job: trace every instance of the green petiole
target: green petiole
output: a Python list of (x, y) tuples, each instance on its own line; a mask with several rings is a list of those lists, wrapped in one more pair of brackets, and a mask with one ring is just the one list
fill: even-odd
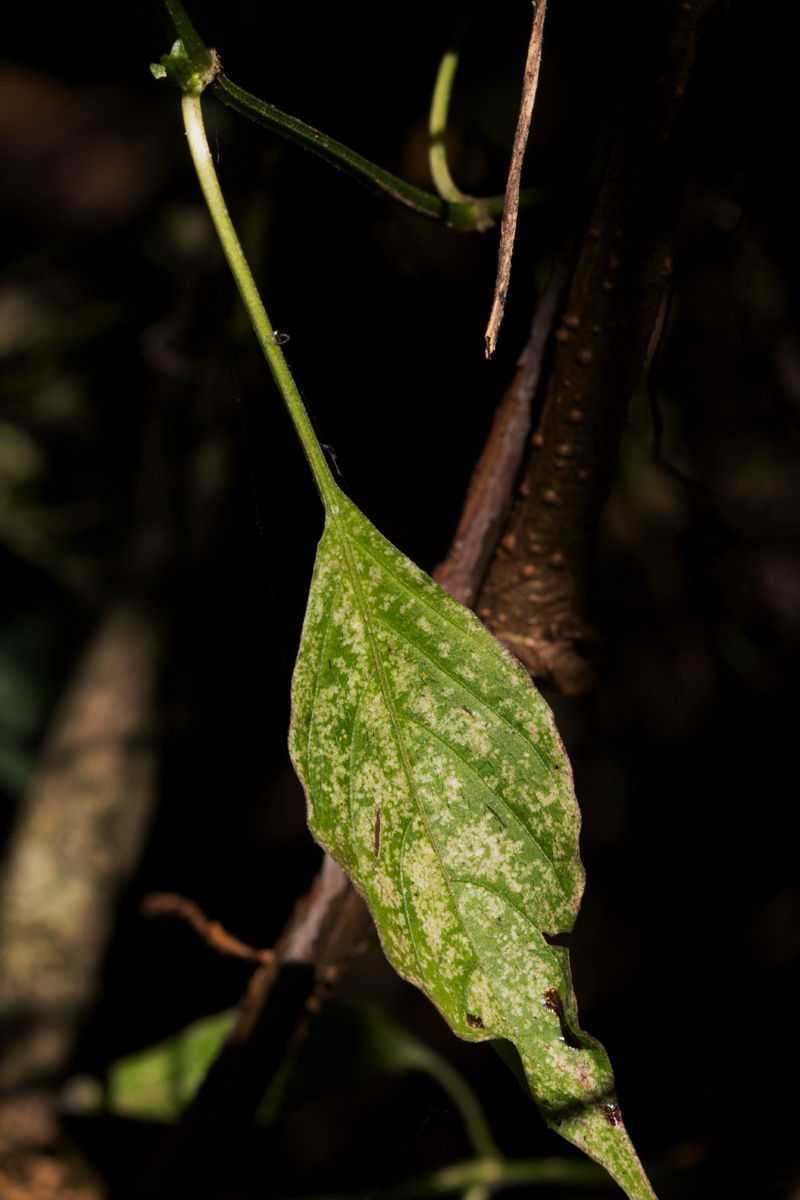
[(328, 508), (338, 492), (285, 357), (272, 327), (234, 227), (218, 182), (204, 128), (200, 94), (188, 91), (183, 94), (182, 109), (189, 146), (202, 191), (225, 255), (261, 347), (303, 447), (323, 503)]

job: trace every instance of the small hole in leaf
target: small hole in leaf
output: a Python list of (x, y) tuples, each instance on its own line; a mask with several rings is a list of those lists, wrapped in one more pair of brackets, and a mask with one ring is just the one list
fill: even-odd
[(473, 1015), (467, 1012), (466, 1017), (467, 1024), (474, 1029), (480, 1029), (484, 1028), (484, 1024), (480, 1016)]

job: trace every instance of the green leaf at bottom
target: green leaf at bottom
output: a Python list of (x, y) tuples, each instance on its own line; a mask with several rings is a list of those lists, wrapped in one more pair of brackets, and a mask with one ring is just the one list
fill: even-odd
[(384, 539), (346, 497), (339, 492), (331, 502), (316, 564), (293, 686), (291, 754), (307, 795), (310, 828), (319, 842), (346, 870), (372, 910), (386, 955), (401, 975), (427, 993), (459, 1036), (468, 1040), (507, 1039), (518, 1051), (533, 1098), (547, 1123), (602, 1164), (632, 1198), (654, 1196), (620, 1118), (609, 1059), (600, 1044), (580, 1031), (566, 948), (553, 942), (572, 930), (584, 885), (578, 850), (579, 817), (570, 768), (549, 709), (523, 669), (478, 621)]
[(174, 1122), (193, 1098), (235, 1022), (236, 1011), (228, 1010), (199, 1020), (160, 1043), (116, 1061), (109, 1067), (107, 1110), (114, 1115), (145, 1120)]

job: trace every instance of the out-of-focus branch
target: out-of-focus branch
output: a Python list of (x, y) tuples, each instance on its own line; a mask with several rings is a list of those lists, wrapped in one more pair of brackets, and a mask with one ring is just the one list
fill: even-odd
[(326, 856), (310, 891), (297, 903), (270, 961), (256, 971), (240, 1007), (239, 1019), (199, 1090), (137, 1192), (141, 1200), (171, 1200), (178, 1195), (190, 1195), (196, 1200), (216, 1196), (269, 1082), (348, 962), (366, 945), (374, 928), (365, 904), (337, 864)]
[(271, 961), (275, 953), (269, 949), (257, 949), (244, 943), (226, 930), (219, 921), (209, 920), (196, 903), (189, 898), (173, 893), (152, 892), (145, 897), (140, 906), (141, 915), (148, 918), (159, 917), (176, 917), (185, 921), (209, 947), (221, 954), (262, 963)]
[(0, 1200), (106, 1200), (107, 1189), (103, 1181), (77, 1148), (68, 1139), (53, 1118), (50, 1097), (46, 1093), (36, 1091), (0, 1100)]
[(643, 12), (640, 42), (634, 48), (632, 74), (621, 103), (621, 123), (572, 279), (541, 417), (517, 502), (477, 603), (479, 612), (491, 629), (533, 673), (568, 694), (579, 694), (589, 686), (593, 669), (587, 652), (597, 637), (587, 617), (587, 584), (596, 527), (609, 489), (628, 403), (639, 377), (671, 267), (671, 247), (683, 179), (679, 151), (679, 120), (695, 57), (699, 27), (715, 0), (660, 0)]
[(153, 742), (153, 704), (161, 641), (159, 626), (151, 612), (130, 600), (112, 607), (93, 636), (61, 701), (7, 857), (0, 892), (0, 1091), (55, 1079), (67, 1064), (76, 1033), (97, 991), (99, 963), (111, 931), (116, 898), (137, 863), (150, 818), (155, 792), (155, 754)]

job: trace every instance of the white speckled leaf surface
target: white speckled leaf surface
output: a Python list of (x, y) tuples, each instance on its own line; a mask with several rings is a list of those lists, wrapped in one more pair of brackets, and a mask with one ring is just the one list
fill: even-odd
[(458, 1035), (468, 1040), (507, 1039), (517, 1048), (535, 1103), (550, 1125), (601, 1163), (633, 1198), (653, 1195), (618, 1114), (610, 1064), (602, 1046), (579, 1030), (566, 949), (547, 940), (572, 929), (584, 885), (578, 850), (579, 817), (569, 765), (548, 708), (522, 668), (468, 610), (453, 600), (379, 534), (341, 493), (331, 505), (319, 550), (293, 685), (291, 756), (306, 791), (310, 826), (317, 840), (346, 870), (373, 912), (385, 953), (397, 971), (429, 995)]

